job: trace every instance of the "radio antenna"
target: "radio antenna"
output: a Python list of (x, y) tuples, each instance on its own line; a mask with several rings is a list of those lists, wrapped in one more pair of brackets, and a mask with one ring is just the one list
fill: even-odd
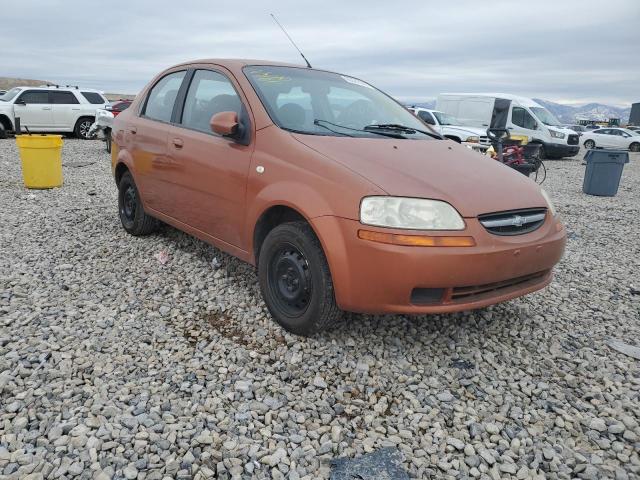
[(285, 29), (280, 23), (277, 19), (274, 14), (270, 13), (271, 16), (275, 22), (282, 30), (292, 44), (300, 54), (304, 60), (308, 68), (312, 68), (311, 64), (309, 62), (300, 49), (295, 43)]

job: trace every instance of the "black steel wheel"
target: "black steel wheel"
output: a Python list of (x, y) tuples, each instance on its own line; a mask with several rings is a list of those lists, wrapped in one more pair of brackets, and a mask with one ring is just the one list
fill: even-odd
[(157, 220), (145, 213), (137, 188), (130, 173), (126, 172), (122, 177), (118, 186), (118, 206), (119, 216), (124, 229), (129, 233), (136, 236), (149, 234), (157, 228)]
[(319, 241), (312, 229), (305, 221), (286, 223), (279, 225), (269, 232), (260, 249), (258, 260), (258, 276), (263, 297), (268, 308), (274, 319), (290, 332), (300, 335), (309, 336), (327, 328), (339, 318), (341, 313), (336, 303), (332, 280), (327, 261)]

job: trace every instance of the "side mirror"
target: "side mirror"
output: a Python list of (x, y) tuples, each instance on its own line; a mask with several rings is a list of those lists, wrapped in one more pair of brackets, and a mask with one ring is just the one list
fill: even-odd
[(228, 111), (220, 112), (213, 115), (210, 120), (210, 128), (215, 133), (227, 137), (235, 137), (239, 132), (238, 116), (236, 112)]
[(24, 105), (22, 106), (26, 105), (25, 101), (20, 99), (18, 100), (13, 104), (18, 105)]

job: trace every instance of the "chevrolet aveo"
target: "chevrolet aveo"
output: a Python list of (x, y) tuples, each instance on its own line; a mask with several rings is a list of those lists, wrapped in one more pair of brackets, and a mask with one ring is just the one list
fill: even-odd
[(112, 164), (118, 190), (119, 216), (126, 231), (134, 235), (149, 234), (161, 220), (256, 266), (261, 290), (272, 317), (289, 331), (307, 336), (326, 327), (339, 317), (341, 312), (427, 314), (480, 308), (539, 290), (552, 280), (552, 269), (562, 256), (567, 235), (547, 194), (531, 180), (496, 161), (440, 137), (396, 101), (360, 79), (327, 71), (259, 61), (229, 60), (202, 60), (173, 66), (153, 79), (129, 108), (115, 118)]

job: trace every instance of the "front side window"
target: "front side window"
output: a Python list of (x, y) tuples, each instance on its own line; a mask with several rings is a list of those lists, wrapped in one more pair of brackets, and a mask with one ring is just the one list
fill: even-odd
[(92, 104), (102, 104), (106, 103), (106, 101), (99, 93), (95, 92), (81, 92), (82, 96), (88, 101)]
[(186, 127), (207, 133), (212, 133), (210, 126), (210, 118), (217, 113), (228, 111), (236, 112), (240, 118), (241, 110), (241, 101), (231, 82), (222, 74), (208, 70), (198, 70), (194, 73), (185, 101), (181, 124)]
[(418, 117), (425, 121), (425, 123), (429, 124), (430, 125), (435, 125), (435, 121), (431, 113), (429, 112), (423, 111), (419, 111), (418, 113)]
[(534, 119), (529, 112), (525, 109), (521, 107), (513, 107), (512, 112), (512, 123), (522, 128), (532, 130), (536, 130), (536, 123)]
[(245, 74), (260, 98), (275, 124), (284, 129), (305, 134), (335, 136), (376, 137), (380, 134), (388, 135), (391, 130), (400, 138), (431, 139), (435, 134), (419, 132), (428, 128), (401, 105), (380, 91), (368, 84), (355, 78), (333, 73), (304, 68), (276, 66), (249, 66), (244, 68)]
[(49, 95), (48, 91), (29, 90), (24, 92), (17, 100), (19, 102), (23, 102), (26, 104), (49, 104)]
[(155, 120), (166, 122), (170, 122), (176, 98), (186, 72), (184, 71), (179, 71), (167, 75), (158, 81), (152, 88), (149, 93), (143, 114), (146, 117)]
[(463, 125), (461, 124), (463, 123), (453, 116), (446, 113), (437, 111), (438, 112), (433, 112), (433, 114), (438, 120), (441, 125)]
[(79, 104), (78, 100), (72, 92), (66, 91), (50, 91), (51, 101), (52, 104)]

